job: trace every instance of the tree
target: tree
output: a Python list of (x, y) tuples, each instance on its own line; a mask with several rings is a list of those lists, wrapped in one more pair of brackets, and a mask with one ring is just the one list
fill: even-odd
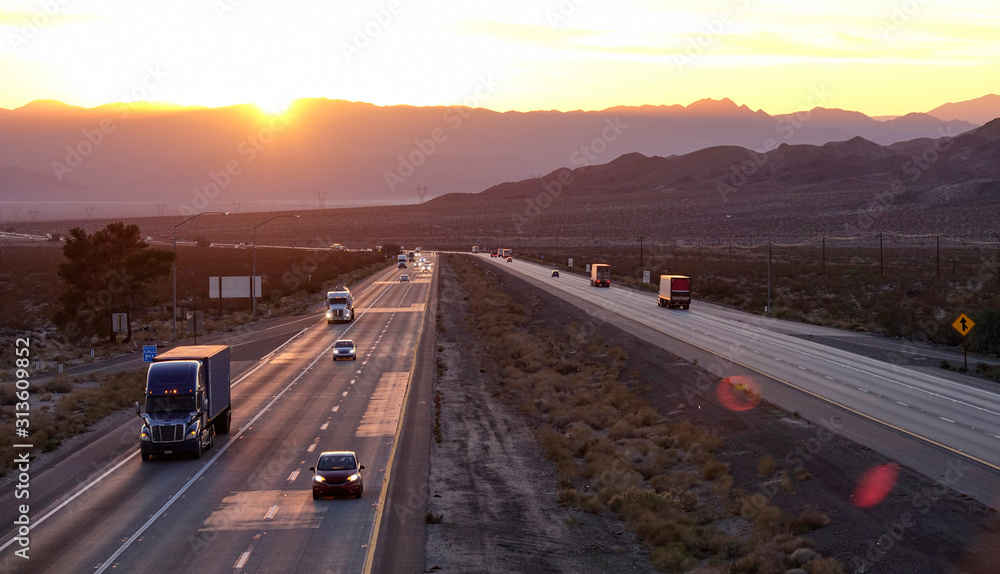
[[(137, 225), (116, 222), (90, 235), (80, 228), (73, 228), (66, 237), (63, 253), (68, 260), (60, 265), (59, 274), (66, 283), (66, 289), (60, 297), (61, 308), (52, 320), (72, 338), (96, 334), (115, 340), (111, 328), (111, 315), (116, 312), (130, 315), (136, 311), (142, 311), (156, 303), (151, 287), (153, 283), (168, 277), (176, 254), (170, 251), (149, 248), (144, 240)], [(128, 342), (132, 337), (131, 322), (127, 321), (128, 329), (124, 341)]]

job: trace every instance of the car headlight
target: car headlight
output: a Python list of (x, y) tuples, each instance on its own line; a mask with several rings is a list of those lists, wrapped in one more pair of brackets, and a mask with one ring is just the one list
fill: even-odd
[(151, 441), (149, 426), (143, 425), (141, 429), (140, 440), (143, 441)]
[(353, 474), (347, 478), (347, 482), (351, 482), (355, 481), (360, 478), (359, 474), (355, 473), (356, 474)]
[(320, 475), (317, 474), (313, 476), (313, 481), (318, 483), (322, 483), (326, 482), (324, 477)]

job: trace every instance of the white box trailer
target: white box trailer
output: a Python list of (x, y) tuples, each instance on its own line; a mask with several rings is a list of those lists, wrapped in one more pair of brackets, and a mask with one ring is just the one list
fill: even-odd
[(658, 306), (663, 307), (689, 309), (691, 297), (691, 280), (689, 276), (673, 275), (660, 275), (660, 288), (658, 298)]

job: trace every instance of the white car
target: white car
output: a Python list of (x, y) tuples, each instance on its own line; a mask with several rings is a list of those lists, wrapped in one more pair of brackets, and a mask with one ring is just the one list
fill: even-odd
[(410, 280), (409, 276), (406, 274), (404, 274), (400, 276), (399, 281), (402, 282), (409, 282)]
[(346, 339), (342, 339), (335, 342), (333, 348), (333, 360), (336, 361), (341, 359), (348, 360), (346, 359), (356, 360), (356, 347), (352, 340)]

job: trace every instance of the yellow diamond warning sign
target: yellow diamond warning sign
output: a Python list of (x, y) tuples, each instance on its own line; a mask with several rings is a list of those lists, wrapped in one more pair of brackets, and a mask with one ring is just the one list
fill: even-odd
[(974, 327), (975, 323), (968, 317), (963, 313), (956, 320), (952, 325), (954, 329), (961, 333), (963, 337), (967, 335), (972, 328)]

